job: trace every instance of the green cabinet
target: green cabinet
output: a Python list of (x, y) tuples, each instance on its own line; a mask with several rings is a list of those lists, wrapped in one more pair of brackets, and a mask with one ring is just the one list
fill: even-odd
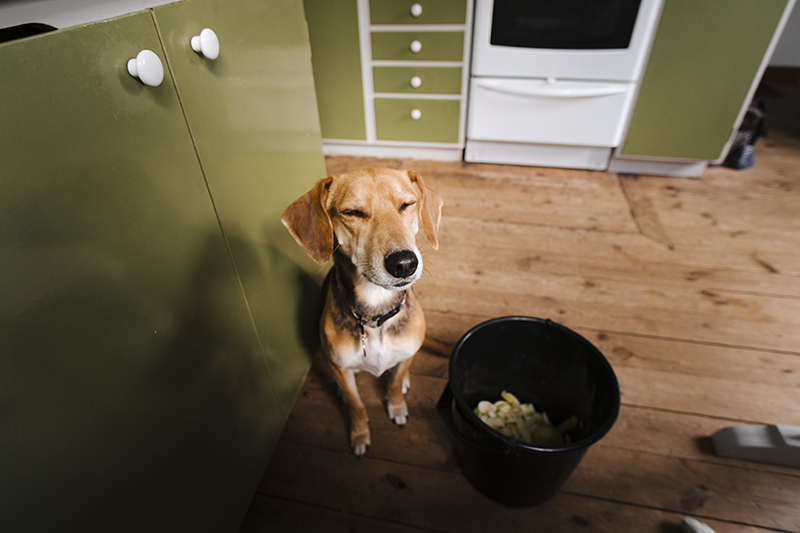
[(304, 5), (312, 54), (312, 62), (322, 136), (326, 138), (363, 141), (367, 139), (365, 117), (357, 0), (304, 0)]
[[(155, 16), (208, 187), (223, 230), (285, 415), (289, 412), (309, 367), (307, 358), (285, 356), (303, 353), (308, 340), (317, 338), (315, 321), (309, 330), (296, 327), (301, 317), (303, 326), (311, 319), (300, 306), (316, 298), (307, 293), (320, 291), (312, 279), (295, 271), (298, 247), (279, 220), (284, 208), (311, 188), (315, 180), (326, 175), (321, 142), (307, 32), (301, 1), (269, 0), (222, 1), (218, 0), (195, 0), (155, 8)], [(211, 61), (192, 51), (186, 41), (206, 26), (213, 28), (220, 41), (220, 57)], [(319, 270), (316, 265), (307, 267), (312, 274)]]
[(787, 0), (710, 0), (699, 2), (692, 0), (666, 0), (628, 131), (619, 155), (635, 158), (659, 158), (712, 161), (724, 156), (743, 107), (747, 105), (764, 66), (765, 57), (787, 8)]
[(304, 0), (308, 21), (319, 111), (325, 152), (331, 154), (461, 160), (464, 144), (467, 82), (472, 19), (472, 2), (457, 0), (398, 1), (394, 0)]
[[(0, 309), (0, 443), (0, 531), (237, 531), (311, 360), (304, 331), (313, 330), (312, 311), (301, 303), (316, 284), (278, 229), (279, 209), (325, 174), (301, 2), (245, 0), (230, 1), (190, 0), (162, 8), (0, 45), (0, 123)], [(164, 64), (164, 81), (157, 87), (145, 86), (129, 75), (124, 65), (142, 49), (152, 49)], [(214, 63), (191, 51), (187, 41), (207, 25), (219, 33), (221, 55)]]

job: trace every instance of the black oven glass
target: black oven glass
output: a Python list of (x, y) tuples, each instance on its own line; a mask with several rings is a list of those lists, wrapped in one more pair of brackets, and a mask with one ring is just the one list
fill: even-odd
[(641, 0), (494, 0), (491, 39), (491, 45), (548, 49), (626, 49), (629, 45)]

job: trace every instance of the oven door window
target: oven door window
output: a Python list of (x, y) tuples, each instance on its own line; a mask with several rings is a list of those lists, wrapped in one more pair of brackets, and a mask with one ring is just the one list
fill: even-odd
[(491, 45), (545, 49), (624, 49), (628, 47), (634, 27), (641, 0), (494, 0), (491, 36)]

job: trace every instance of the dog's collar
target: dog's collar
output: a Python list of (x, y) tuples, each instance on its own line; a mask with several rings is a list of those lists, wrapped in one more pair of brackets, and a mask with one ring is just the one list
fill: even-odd
[(365, 327), (375, 328), (379, 328), (387, 321), (398, 314), (402, 309), (406, 300), (406, 293), (404, 292), (401, 300), (398, 305), (385, 314), (368, 317), (363, 317), (356, 311), (354, 307), (351, 307), (351, 312), (358, 323), (360, 328), (361, 339), (364, 356), (366, 357), (366, 332)]
[(403, 297), (397, 306), (396, 306), (388, 312), (384, 314), (367, 317), (363, 317), (357, 313), (354, 307), (351, 307), (351, 311), (353, 315), (362, 327), (366, 326), (373, 328), (379, 328), (387, 321), (399, 313), (402, 309), (406, 300), (406, 294), (404, 291)]

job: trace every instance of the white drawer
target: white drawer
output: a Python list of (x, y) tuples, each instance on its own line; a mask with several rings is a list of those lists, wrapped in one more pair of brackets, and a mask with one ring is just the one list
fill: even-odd
[(615, 147), (620, 144), (623, 130), (633, 99), (634, 83), (583, 82), (539, 79), (471, 78), (467, 138), (477, 140), (606, 147)]

